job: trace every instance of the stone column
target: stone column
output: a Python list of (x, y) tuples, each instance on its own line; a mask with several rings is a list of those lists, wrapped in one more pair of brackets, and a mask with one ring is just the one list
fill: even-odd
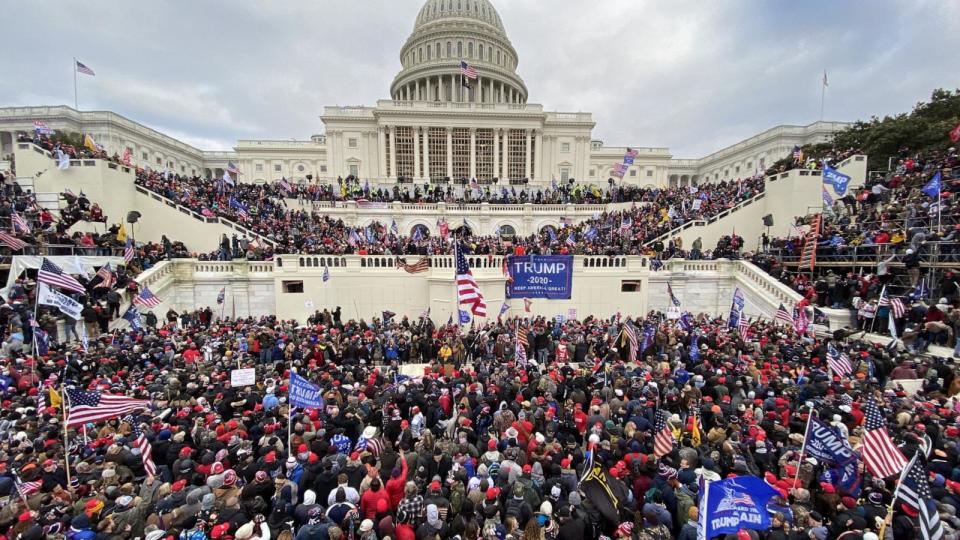
[(390, 154), (390, 178), (396, 179), (397, 175), (396, 162), (397, 164), (396, 135), (396, 126), (389, 126)]
[(423, 127), (423, 175), (424, 179), (429, 180), (430, 176), (429, 142), (429, 127)]
[(535, 134), (534, 163), (532, 170), (533, 178), (539, 179), (544, 178), (544, 175), (540, 172), (544, 170), (542, 164), (542, 145), (543, 143), (542, 130), (538, 129)]
[(452, 179), (453, 175), (452, 160), (453, 159), (452, 152), (452, 128), (447, 126), (446, 131), (446, 176)]
[(378, 172), (378, 177), (382, 178), (387, 176), (386, 171), (386, 140), (385, 127), (378, 127), (377, 130), (379, 155)]
[(476, 128), (470, 127), (470, 163), (469, 174), (471, 179), (476, 178)]
[(531, 130), (526, 128), (525, 133), (525, 167), (524, 169), (525, 173), (524, 177), (529, 179), (531, 176)]
[(492, 78), (489, 80), (488, 97), (487, 103), (493, 103), (495, 102), (494, 97), (494, 82)]
[(420, 168), (419, 135), (420, 127), (413, 127), (413, 141), (414, 163), (414, 167), (412, 179), (416, 180), (416, 179), (420, 177)]
[(493, 132), (493, 176), (500, 178), (499, 161), (499, 153), (500, 129), (494, 129)]
[(502, 132), (502, 140), (503, 150), (501, 164), (502, 179), (509, 179), (509, 130), (505, 128)]

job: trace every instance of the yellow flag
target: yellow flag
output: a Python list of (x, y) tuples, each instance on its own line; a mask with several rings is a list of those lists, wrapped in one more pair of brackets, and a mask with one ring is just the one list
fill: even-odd
[(89, 134), (85, 134), (83, 143), (85, 147), (89, 149), (93, 152), (99, 152), (99, 148), (93, 139)]
[(701, 433), (699, 427), (699, 422), (698, 418), (694, 416), (692, 424), (691, 439), (694, 447), (699, 447), (702, 442), (701, 437)]
[(62, 399), (59, 393), (54, 389), (50, 389), (49, 392), (50, 405), (56, 409), (60, 408), (62, 404)]
[(127, 236), (125, 228), (125, 226), (122, 222), (116, 236), (118, 242), (126, 242)]

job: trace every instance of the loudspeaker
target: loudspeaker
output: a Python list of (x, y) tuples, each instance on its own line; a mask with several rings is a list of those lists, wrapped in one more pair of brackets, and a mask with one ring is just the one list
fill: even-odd
[(774, 226), (774, 220), (772, 214), (768, 214), (762, 218), (764, 226), (769, 227), (770, 227)]
[(137, 222), (141, 216), (140, 212), (134, 210), (127, 213), (126, 222), (130, 224), (133, 224)]

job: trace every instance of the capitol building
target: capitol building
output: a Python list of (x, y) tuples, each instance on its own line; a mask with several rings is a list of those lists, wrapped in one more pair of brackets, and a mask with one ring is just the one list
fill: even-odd
[[(171, 170), (177, 173), (219, 178), (232, 161), (239, 169), (242, 182), (270, 182), (285, 178), (299, 182), (328, 182), (351, 175), (377, 185), (401, 183), (463, 183), (472, 178), (485, 185), (490, 183), (549, 186), (554, 179), (606, 185), (612, 178), (621, 181), (614, 169), (631, 149), (637, 154), (622, 174), (623, 184), (646, 186), (685, 186), (751, 176), (789, 153), (794, 146), (822, 142), (846, 123), (820, 121), (806, 126), (778, 126), (698, 159), (676, 159), (668, 148), (637, 145), (610, 147), (591, 136), (595, 123), (590, 113), (551, 111), (536, 103), (518, 70), (521, 61), (496, 10), (490, 0), (428, 0), (414, 19), (412, 32), (399, 49), (400, 68), (389, 87), (389, 97), (371, 106), (326, 106), (319, 116), (324, 131), (305, 140), (239, 140), (231, 151), (204, 151), (110, 111), (79, 111), (66, 106), (0, 108), (0, 156), (10, 155), (18, 134), (33, 132), (33, 121), (42, 121), (57, 131), (88, 133), (111, 153), (123, 154), (128, 148), (137, 166)], [(464, 64), (471, 70), (470, 77), (464, 76)]]

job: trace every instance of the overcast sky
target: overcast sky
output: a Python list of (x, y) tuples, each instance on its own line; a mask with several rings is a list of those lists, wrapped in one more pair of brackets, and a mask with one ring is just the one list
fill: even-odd
[[(548, 110), (593, 112), (597, 126), (593, 135), (609, 145), (668, 146), (675, 157), (699, 157), (778, 124), (806, 124), (819, 118), (822, 72), (828, 72), (825, 119), (849, 120), (906, 111), (937, 87), (960, 88), (960, 2), (955, 0), (785, 1), (492, 0), (520, 57), (519, 68), (533, 103), (542, 103)], [(400, 68), (398, 53), (424, 0), (210, 1), (131, 2), (90, 0), (78, 2), (3, 1), (5, 54), (0, 55), (0, 106), (73, 104), (72, 55), (96, 71), (96, 77), (80, 76), (80, 108), (111, 110), (207, 150), (228, 149), (240, 138), (302, 139), (323, 131), (318, 117), (324, 105), (372, 105), (388, 96), (390, 82)]]

